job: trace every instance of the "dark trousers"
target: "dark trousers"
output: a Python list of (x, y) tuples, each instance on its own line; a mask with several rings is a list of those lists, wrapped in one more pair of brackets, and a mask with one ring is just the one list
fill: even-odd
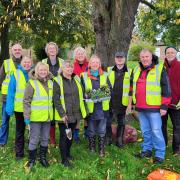
[(118, 113), (117, 118), (118, 127), (123, 126), (125, 126), (125, 114), (119, 114)]
[(168, 109), (167, 114), (164, 116), (162, 116), (162, 129), (163, 135), (167, 146), (168, 141), (167, 128), (168, 115), (170, 116), (173, 126), (173, 139), (172, 143), (173, 153), (180, 152), (180, 110), (170, 109)]
[[(125, 124), (125, 113), (121, 114), (117, 114), (116, 117), (118, 125), (119, 126), (124, 126)], [(113, 117), (113, 113), (110, 112), (108, 117), (107, 118), (107, 127), (111, 126)]]
[[(69, 140), (66, 135), (66, 132), (65, 131), (67, 127), (66, 126), (64, 123), (60, 123), (58, 124), (59, 126), (60, 133), (59, 146), (61, 155), (62, 161), (63, 162), (67, 161), (67, 157), (71, 156), (70, 155), (70, 150), (72, 143), (73, 139)], [(71, 128), (72, 133), (73, 133), (76, 126), (76, 123), (69, 123), (68, 126), (68, 128)]]
[(15, 145), (15, 149), (16, 157), (23, 157), (24, 155), (24, 138), (25, 126), (23, 114), (22, 112), (14, 112), (16, 120), (16, 130)]

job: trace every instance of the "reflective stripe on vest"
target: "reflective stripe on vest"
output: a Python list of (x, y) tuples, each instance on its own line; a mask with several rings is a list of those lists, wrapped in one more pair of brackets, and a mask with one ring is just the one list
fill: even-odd
[[(80, 78), (77, 76), (75, 76), (74, 79), (76, 83), (78, 89), (79, 97), (79, 101), (81, 113), (83, 118), (85, 118), (87, 115), (83, 99), (83, 93), (82, 88), (80, 82)], [(66, 112), (65, 104), (64, 95), (64, 90), (62, 77), (59, 74), (58, 76), (53, 79), (58, 83), (58, 84), (60, 88), (60, 92), (61, 96), (60, 98), (60, 102), (63, 107), (64, 111)], [(60, 120), (62, 119), (59, 114), (57, 110), (55, 108), (55, 120)]]
[(22, 71), (18, 69), (14, 74), (16, 81), (16, 90), (14, 104), (14, 111), (19, 112), (23, 112), (23, 101), (24, 93), (26, 86), (26, 80)]
[[(64, 60), (60, 58), (58, 58), (59, 63), (59, 67), (62, 67), (62, 63)], [(48, 58), (44, 59), (43, 58), (42, 62), (47, 64)]]
[[(92, 90), (92, 84), (91, 80), (88, 76), (87, 72), (83, 72), (85, 73), (82, 73), (82, 76), (84, 80), (85, 86), (85, 92), (88, 92)], [(100, 87), (101, 87), (107, 84), (107, 78), (108, 74), (104, 72), (104, 74), (102, 75), (100, 75)], [(110, 100), (106, 100), (102, 101), (102, 107), (103, 111), (105, 111), (109, 110), (109, 104)], [(92, 113), (94, 109), (94, 102), (90, 101), (92, 102), (87, 101), (89, 102), (86, 102), (89, 112), (90, 113)]]
[[(161, 86), (160, 84), (161, 76), (163, 68), (163, 63), (158, 63), (160, 64), (155, 65), (155, 67), (150, 70), (147, 75), (146, 80), (146, 103), (149, 105), (157, 105), (157, 106), (161, 105)], [(140, 67), (138, 66), (136, 67), (135, 68), (133, 74), (133, 102), (136, 103), (136, 84), (139, 78), (141, 71)]]
[(48, 85), (48, 94), (39, 80), (32, 80), (29, 81), (34, 90), (33, 98), (31, 104), (31, 111), (30, 120), (36, 122), (44, 122), (48, 120), (52, 120), (53, 118), (53, 108), (52, 104), (53, 86), (53, 82), (50, 80), (49, 79), (47, 83)]
[(7, 95), (8, 87), (10, 80), (10, 74), (14, 73), (16, 70), (16, 68), (12, 59), (11, 59), (4, 60), (4, 64), (3, 62), (4, 66), (4, 69), (6, 76), (2, 84), (1, 90), (2, 94)]
[[(124, 106), (128, 106), (129, 95), (130, 85), (130, 78), (132, 70), (128, 68), (128, 71), (124, 73), (123, 86), (122, 102), (122, 103)], [(115, 75), (115, 71), (111, 70), (114, 68), (112, 67), (108, 67), (108, 75), (112, 88), (114, 87)]]

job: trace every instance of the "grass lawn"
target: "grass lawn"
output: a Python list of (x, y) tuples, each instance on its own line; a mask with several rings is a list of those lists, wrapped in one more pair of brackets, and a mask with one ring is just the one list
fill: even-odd
[[(167, 148), (166, 159), (164, 163), (160, 165), (155, 165), (152, 163), (152, 159), (137, 159), (132, 155), (140, 150), (140, 146), (141, 142), (138, 142), (126, 145), (124, 149), (119, 149), (113, 145), (106, 147), (106, 156), (103, 158), (99, 158), (98, 154), (89, 153), (88, 148), (88, 142), (83, 139), (81, 130), (81, 144), (73, 144), (72, 149), (72, 154), (75, 159), (73, 163), (74, 167), (73, 169), (64, 168), (60, 163), (60, 156), (58, 148), (49, 147), (48, 159), (50, 164), (50, 167), (46, 169), (42, 167), (38, 161), (37, 161), (35, 166), (32, 172), (28, 172), (26, 165), (28, 159), (27, 142), (25, 149), (25, 158), (21, 161), (16, 161), (14, 151), (15, 125), (14, 117), (10, 119), (10, 131), (8, 143), (5, 147), (0, 148), (0, 179), (5, 180), (13, 179), (17, 180), (32, 179), (43, 180), (45, 179), (49, 180), (58, 179), (67, 180), (71, 179), (76, 180), (100, 180), (104, 179), (111, 180), (141, 180), (146, 179), (146, 176), (153, 170), (160, 168), (171, 170), (175, 172), (180, 173), (180, 158), (172, 156), (171, 144), (172, 134), (172, 128), (169, 120), (169, 145)], [(127, 123), (131, 124), (139, 130), (139, 123), (136, 121), (131, 121)], [(142, 132), (138, 131), (139, 141), (141, 138), (141, 133)], [(58, 140), (59, 133), (58, 127), (56, 136)], [(134, 65), (134, 63), (128, 62), (132, 68)], [(0, 124), (1, 122), (1, 113), (0, 115)], [(26, 131), (26, 140), (28, 136)], [(1, 104), (0, 107), (1, 110)]]

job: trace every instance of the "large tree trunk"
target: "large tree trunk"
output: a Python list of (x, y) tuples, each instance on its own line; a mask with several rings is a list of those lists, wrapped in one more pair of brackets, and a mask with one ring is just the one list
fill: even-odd
[(5, 24), (5, 25), (1, 31), (0, 40), (1, 38), (1, 46), (0, 61), (0, 66), (3, 62), (3, 60), (9, 58), (9, 40), (8, 35), (9, 31), (8, 33), (9, 29), (9, 24)]
[(113, 64), (114, 62), (114, 55), (116, 51), (124, 51), (126, 54), (128, 51), (134, 26), (135, 16), (137, 12), (138, 6), (140, 2), (140, 0), (92, 0), (95, 12), (93, 13), (94, 17), (94, 29), (96, 36), (96, 52), (100, 57), (102, 60), (103, 65), (106, 67)]

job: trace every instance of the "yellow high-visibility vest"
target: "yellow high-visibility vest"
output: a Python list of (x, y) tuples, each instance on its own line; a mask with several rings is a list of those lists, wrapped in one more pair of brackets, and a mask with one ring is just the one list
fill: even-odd
[(48, 94), (46, 91), (43, 86), (39, 80), (31, 80), (33, 79), (29, 80), (29, 81), (34, 90), (33, 98), (31, 104), (31, 108), (30, 121), (37, 122), (45, 122), (48, 120), (52, 120), (53, 118), (53, 105), (52, 101), (53, 89), (53, 82), (50, 80), (49, 79), (47, 83), (48, 85)]
[[(161, 86), (160, 84), (161, 76), (163, 68), (163, 63), (158, 63), (160, 64), (155, 65), (155, 67), (150, 70), (147, 75), (146, 82), (146, 103), (149, 105), (161, 105)], [(133, 101), (135, 105), (136, 103), (136, 84), (139, 78), (141, 71), (140, 67), (138, 66), (136, 66), (133, 72)]]
[[(79, 103), (80, 107), (79, 107), (83, 118), (85, 118), (87, 115), (86, 108), (85, 110), (85, 105), (83, 99), (83, 92), (80, 82), (80, 78), (77, 76), (75, 76), (74, 79), (76, 83), (78, 89), (79, 97)], [(60, 102), (63, 107), (64, 111), (66, 112), (65, 102), (64, 95), (64, 90), (62, 77), (59, 74), (58, 76), (53, 79), (58, 83), (58, 84), (60, 88), (60, 94), (61, 94), (60, 98)], [(62, 120), (62, 116), (61, 118), (57, 110), (55, 108), (55, 120), (60, 121)]]
[[(130, 87), (130, 78), (132, 70), (133, 69), (128, 68), (128, 72), (126, 72), (124, 73), (123, 86), (122, 101), (122, 103), (124, 106), (128, 106), (129, 95)], [(112, 88), (114, 87), (115, 77), (115, 71), (111, 70), (114, 68), (112, 67), (108, 67), (108, 77), (110, 81)]]
[(10, 75), (16, 71), (16, 68), (12, 59), (7, 59), (6, 61), (5, 59), (3, 63), (6, 76), (2, 84), (1, 91), (1, 92), (3, 95), (7, 95), (9, 82), (10, 82)]
[(19, 112), (23, 112), (23, 99), (26, 86), (27, 82), (26, 84), (26, 80), (25, 77), (22, 71), (18, 69), (17, 69), (15, 73), (14, 74), (16, 81), (16, 90), (14, 104), (14, 111)]
[[(59, 67), (62, 67), (62, 63), (64, 60), (58, 57)], [(44, 59), (43, 58), (42, 62), (47, 64), (48, 58)]]
[[(90, 78), (90, 76), (89, 78), (87, 72), (83, 72), (85, 73), (82, 73), (82, 76), (84, 80), (85, 86), (85, 92), (88, 92), (92, 90), (92, 82)], [(105, 74), (100, 75), (100, 87), (101, 87), (107, 84), (107, 73), (103, 73)], [(110, 100), (106, 100), (102, 101), (102, 107), (103, 111), (105, 111), (109, 110), (109, 106)], [(94, 107), (94, 102), (92, 101), (86, 101), (87, 106), (89, 111), (89, 113), (93, 113)]]

